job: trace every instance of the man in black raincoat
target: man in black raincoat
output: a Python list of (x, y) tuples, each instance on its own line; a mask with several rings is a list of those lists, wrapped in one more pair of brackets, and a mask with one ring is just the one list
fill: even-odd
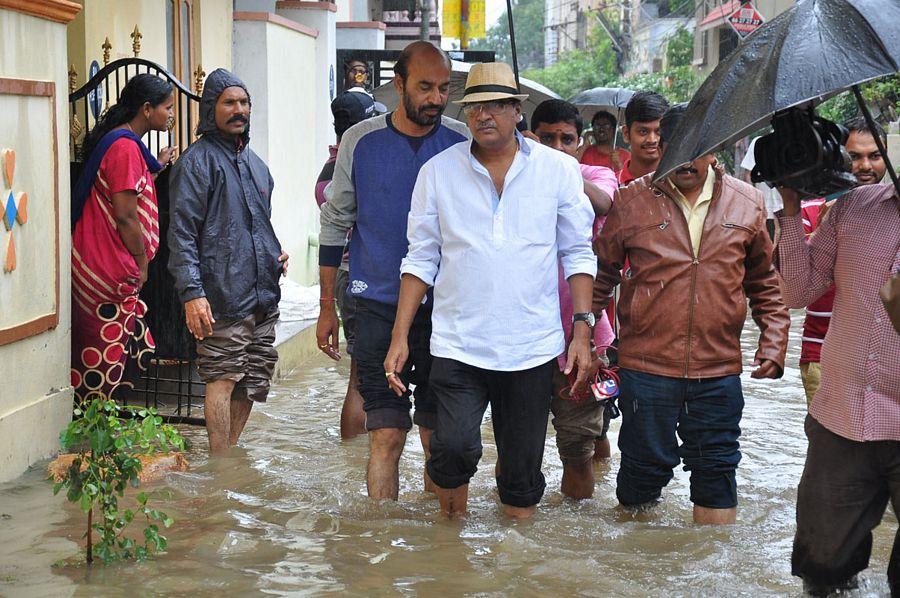
[(277, 358), (274, 343), (280, 293), (278, 278), (287, 271), (287, 260), (271, 224), (271, 199), (274, 183), (267, 166), (249, 147), (250, 96), (243, 82), (225, 69), (217, 69), (208, 76), (201, 99), (198, 138), (183, 154), (170, 176), (171, 220), (168, 237), (170, 252), (169, 268), (184, 306), (187, 326), (197, 340), (197, 363), (200, 377), (206, 384), (205, 413), (211, 453), (221, 453), (238, 441), (254, 401), (265, 402)]

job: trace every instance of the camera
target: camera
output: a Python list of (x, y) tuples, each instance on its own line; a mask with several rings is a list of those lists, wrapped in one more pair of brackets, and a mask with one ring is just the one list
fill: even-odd
[(756, 164), (751, 173), (751, 180), (755, 183), (765, 181), (770, 187), (783, 186), (794, 189), (803, 197), (822, 197), (854, 187), (858, 184), (856, 177), (850, 173), (851, 161), (844, 147), (849, 134), (846, 128), (818, 116), (811, 106), (807, 108), (792, 108), (775, 114), (772, 123), (774, 132), (757, 140), (754, 153)]

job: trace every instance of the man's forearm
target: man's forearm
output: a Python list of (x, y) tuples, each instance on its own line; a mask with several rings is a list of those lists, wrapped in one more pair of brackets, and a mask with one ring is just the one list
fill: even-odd
[(584, 190), (592, 205), (596, 216), (603, 216), (608, 213), (612, 205), (612, 200), (608, 194), (595, 184), (586, 180), (584, 182)]
[(411, 274), (402, 274), (401, 279), (399, 297), (396, 316), (392, 334), (396, 338), (406, 338), (416, 313), (428, 289), (428, 285), (423, 281), (417, 277)]
[(324, 299), (333, 300), (336, 296), (335, 294), (336, 280), (338, 268), (336, 267), (320, 265), (320, 299)]
[[(576, 274), (568, 278), (573, 304), (573, 313), (585, 313), (591, 311), (592, 298), (593, 280), (589, 274)], [(590, 336), (590, 330), (588, 326), (575, 326), (573, 332), (574, 335)]]

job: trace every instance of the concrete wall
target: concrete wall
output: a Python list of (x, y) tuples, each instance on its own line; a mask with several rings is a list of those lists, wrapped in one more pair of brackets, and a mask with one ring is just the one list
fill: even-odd
[(232, 0), (194, 0), (196, 34), (199, 40), (197, 60), (207, 74), (220, 67), (228, 69), (232, 69), (232, 38), (233, 30), (232, 23), (233, 7)]
[[(0, 483), (16, 477), (35, 461), (50, 456), (59, 449), (58, 434), (71, 418), (73, 393), (70, 384), (70, 295), (69, 174), (66, 148), (68, 135), (66, 29), (64, 24), (0, 8), (0, 78), (54, 83), (56, 100), (13, 93), (0, 93), (0, 147), (14, 149), (17, 155), (12, 190), (28, 192), (28, 221), (8, 231), (0, 225), (0, 264), (6, 259), (10, 235), (15, 237), (18, 260), (16, 269), (8, 273), (0, 270), (0, 295), (3, 299), (0, 315), (0, 334), (31, 319), (35, 302), (41, 311), (48, 305), (59, 314), (56, 327), (0, 346)], [(57, 157), (53, 155), (52, 117), (55, 117)], [(0, 176), (0, 192), (9, 193), (6, 183)], [(58, 302), (55, 294), (56, 272), (60, 280)], [(58, 189), (58, 210), (54, 206), (53, 187)], [(38, 6), (37, 2), (22, 2), (22, 6)]]
[(314, 130), (315, 146), (324, 160), (327, 156), (327, 146), (334, 143), (335, 138), (332, 124), (333, 120), (329, 105), (340, 86), (339, 79), (344, 71), (336, 65), (336, 27), (339, 11), (332, 2), (310, 2), (278, 1), (277, 6), (278, 16), (313, 29), (317, 32), (314, 57), (310, 55), (295, 54), (288, 69), (300, 68), (300, 62), (314, 63), (313, 77), (303, 83), (307, 86), (307, 94), (314, 96), (315, 101), (312, 107), (317, 125)]
[(385, 49), (385, 27), (384, 23), (378, 22), (356, 22), (342, 23), (338, 22), (336, 32), (336, 48), (341, 49)]
[[(270, 13), (240, 13), (235, 13), (234, 30), (234, 70), (247, 84), (253, 99), (251, 146), (268, 165), (275, 181), (273, 197), (273, 225), (283, 247), (291, 256), (290, 278), (302, 284), (313, 284), (317, 279), (317, 249), (309, 240), (316, 239), (318, 232), (318, 209), (313, 196), (315, 180), (327, 156), (327, 145), (334, 142), (330, 116), (324, 121), (318, 116), (322, 104), (329, 113), (327, 90), (312, 83), (317, 80), (316, 61), (318, 40), (314, 30)], [(331, 130), (332, 137), (318, 142), (325, 130)]]
[(110, 61), (133, 56), (131, 34), (136, 24), (142, 33), (140, 57), (157, 62), (165, 66), (167, 62), (166, 0), (79, 0), (84, 7), (71, 25), (68, 43), (69, 62), (74, 64), (79, 75), (78, 83), (83, 85), (91, 61), (95, 60), (103, 66), (103, 41), (108, 37), (112, 46), (110, 53)]

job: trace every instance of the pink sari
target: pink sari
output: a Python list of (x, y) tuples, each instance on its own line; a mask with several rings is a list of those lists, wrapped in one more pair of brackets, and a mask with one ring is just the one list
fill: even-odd
[(136, 143), (124, 137), (113, 143), (102, 160), (95, 182), (73, 233), (72, 264), (72, 383), (78, 401), (94, 395), (112, 399), (119, 385), (133, 386), (141, 370), (145, 370), (156, 346), (143, 319), (147, 306), (138, 298), (140, 273), (138, 266), (119, 236), (111, 198), (115, 192), (136, 191), (138, 212), (148, 261), (153, 259), (159, 245), (158, 211), (152, 176)]

